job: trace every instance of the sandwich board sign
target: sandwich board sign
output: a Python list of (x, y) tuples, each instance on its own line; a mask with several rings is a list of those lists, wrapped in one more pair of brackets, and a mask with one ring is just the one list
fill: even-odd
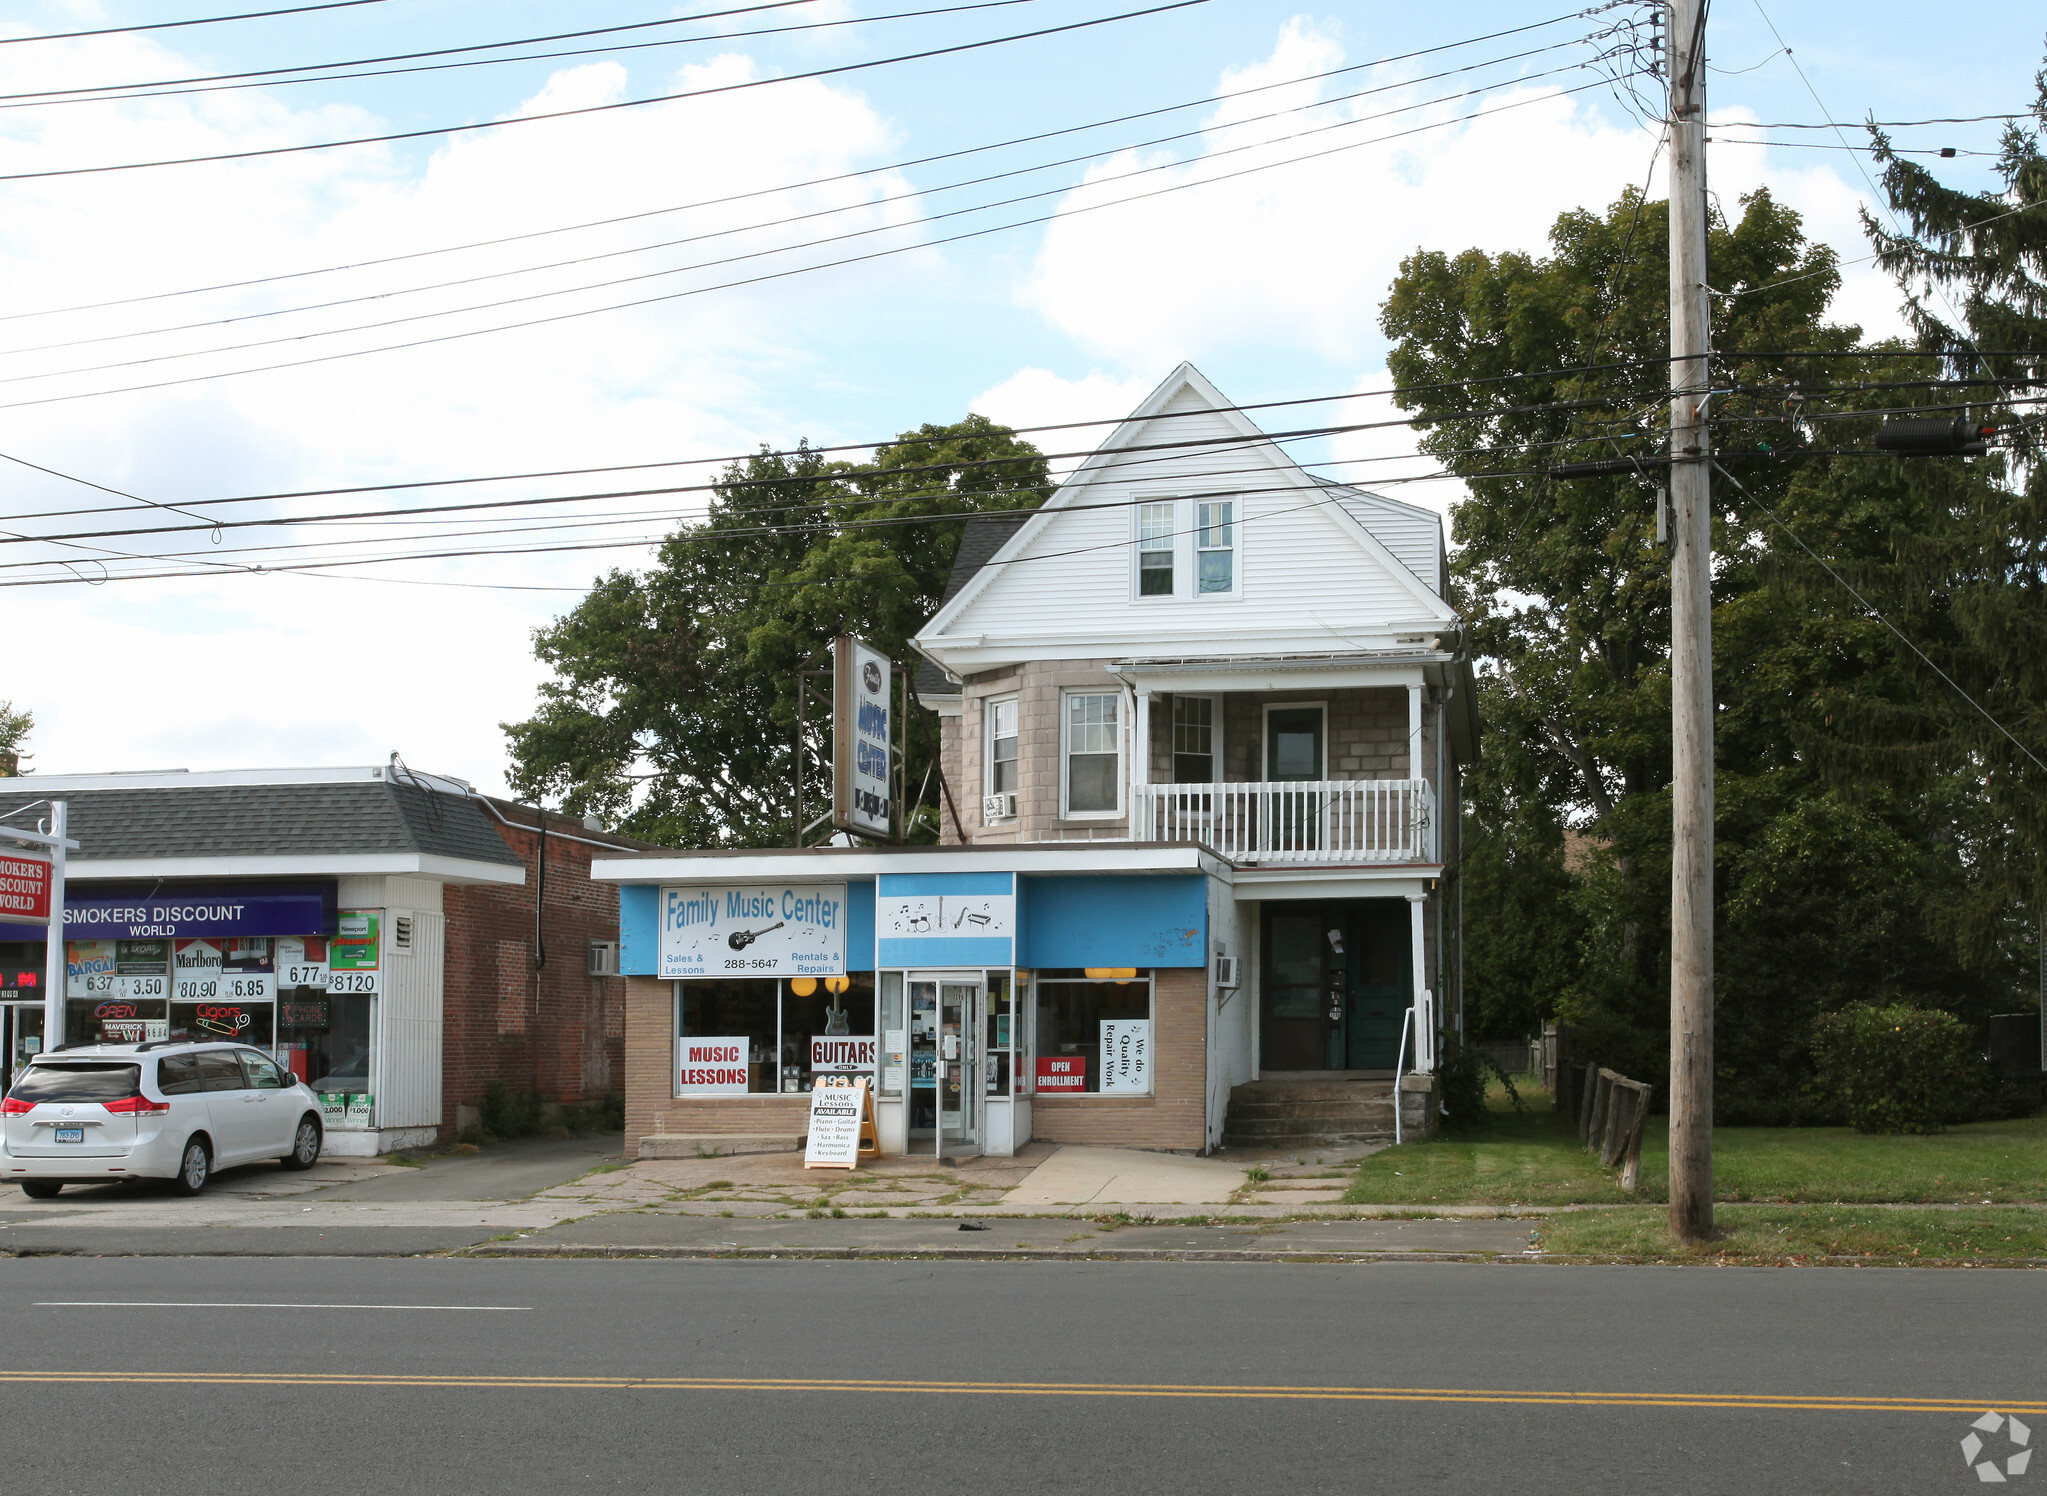
[(843, 1077), (824, 1078), (812, 1091), (804, 1163), (805, 1168), (857, 1168), (862, 1157), (878, 1155), (872, 1099), (865, 1076), (856, 1078), (848, 1085)]

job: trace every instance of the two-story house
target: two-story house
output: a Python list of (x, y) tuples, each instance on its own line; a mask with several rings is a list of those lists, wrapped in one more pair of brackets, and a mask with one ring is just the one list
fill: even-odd
[[(802, 1097), (845, 1049), (825, 1039), (866, 1036), (885, 1150), (1009, 1152), (1028, 1138), (1203, 1151), (1236, 1137), (1280, 1140), (1389, 1128), (1396, 1070), (1407, 1077), (1411, 1119), (1426, 1124), (1443, 1033), (1459, 1026), (1456, 861), (1459, 765), (1477, 750), (1474, 692), (1459, 619), (1447, 600), (1442, 522), (1434, 512), (1310, 474), (1193, 368), (1181, 365), (1033, 515), (970, 521), (943, 605), (919, 635), (918, 701), (942, 719), (943, 845), (601, 858), (592, 873), (622, 883), (622, 967), (628, 974), (628, 1127), (646, 1152), (789, 1146), (802, 1131)], [(816, 971), (755, 973), (729, 941), (771, 921), (742, 911), (828, 908), (840, 924), (804, 934)], [(722, 909), (733, 932), (706, 965), (701, 944)]]

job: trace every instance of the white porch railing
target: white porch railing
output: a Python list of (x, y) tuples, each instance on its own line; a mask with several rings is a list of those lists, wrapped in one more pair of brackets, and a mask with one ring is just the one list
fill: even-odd
[(1229, 860), (1250, 863), (1325, 864), (1436, 862), (1437, 832), (1433, 792), (1426, 780), (1363, 780), (1355, 781), (1222, 783), (1209, 785), (1149, 784), (1132, 786), (1131, 838), (1139, 841), (1200, 843)]

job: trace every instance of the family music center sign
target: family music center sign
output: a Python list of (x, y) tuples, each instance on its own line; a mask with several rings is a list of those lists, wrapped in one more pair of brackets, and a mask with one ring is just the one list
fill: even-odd
[(843, 884), (841, 883), (671, 886), (660, 889), (658, 940), (659, 977), (666, 979), (714, 976), (837, 976), (846, 971), (847, 885)]

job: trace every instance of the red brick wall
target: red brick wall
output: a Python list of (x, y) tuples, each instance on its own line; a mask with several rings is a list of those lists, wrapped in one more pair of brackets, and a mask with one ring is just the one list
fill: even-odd
[(548, 1103), (595, 1103), (623, 1088), (626, 980), (586, 976), (587, 942), (619, 939), (618, 887), (589, 880), (590, 859), (606, 850), (565, 838), (589, 835), (580, 822), (550, 815), (541, 935), (547, 959), (538, 970), (533, 966), (538, 836), (529, 810), (510, 809), (505, 814), (529, 825), (497, 826), (501, 836), (527, 867), (522, 886), (449, 886), (444, 893), (447, 952), (443, 1010), (443, 1133), (452, 1137), (459, 1106), (479, 1104), (492, 1080), (501, 1077), (514, 1092), (532, 1092)]
[(1033, 1137), (1041, 1141), (1199, 1153), (1206, 1145), (1206, 1031), (1207, 975), (1205, 968), (1166, 968), (1156, 971), (1154, 995), (1155, 1053), (1154, 1094), (1148, 1097), (1035, 1096), (1032, 1106)]

